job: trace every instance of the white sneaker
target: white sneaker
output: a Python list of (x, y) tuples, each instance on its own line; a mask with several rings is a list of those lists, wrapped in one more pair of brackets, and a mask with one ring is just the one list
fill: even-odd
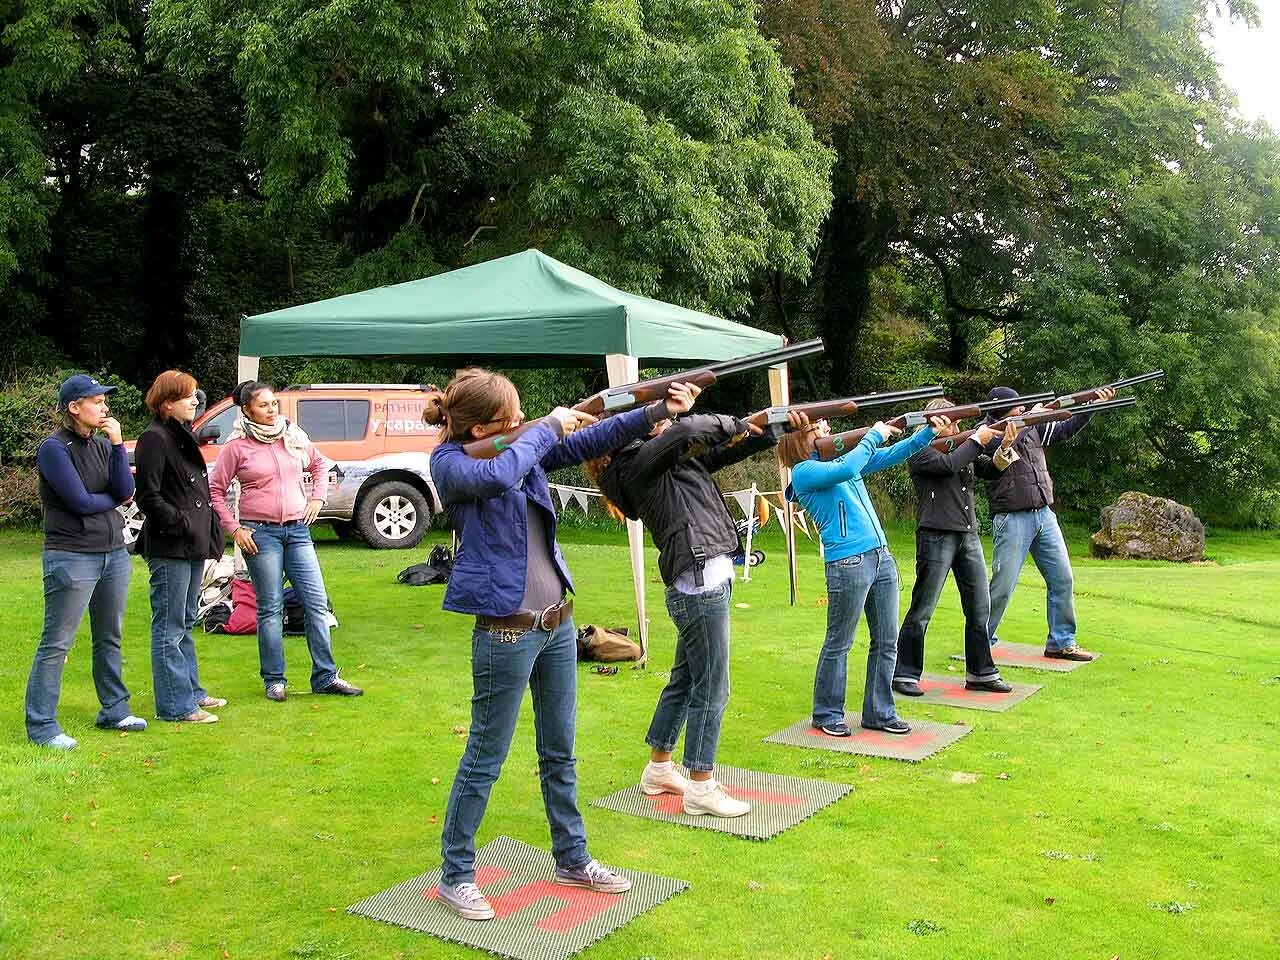
[(676, 769), (671, 761), (660, 763), (649, 761), (644, 769), (640, 782), (643, 793), (649, 796), (665, 794), (684, 795), (689, 787), (689, 781)]
[(493, 919), (495, 912), (490, 902), (480, 891), (475, 883), (465, 882), (452, 886), (441, 882), (437, 888), (440, 901), (460, 916), (468, 920), (483, 921)]
[(693, 816), (708, 814), (727, 818), (740, 817), (750, 812), (751, 807), (747, 802), (730, 797), (719, 782), (713, 779), (706, 781), (691, 781), (683, 799), (683, 807), (685, 814)]

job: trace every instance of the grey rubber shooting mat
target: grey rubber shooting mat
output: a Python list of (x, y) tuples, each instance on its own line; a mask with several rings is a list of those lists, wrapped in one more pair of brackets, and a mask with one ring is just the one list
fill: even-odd
[[(592, 802), (593, 806), (642, 817), (721, 832), (756, 840), (768, 839), (801, 822), (853, 790), (851, 785), (758, 772), (716, 764), (715, 776), (730, 795), (751, 803), (751, 811), (742, 817), (725, 818), (708, 815), (691, 816), (683, 813), (683, 801), (680, 796), (665, 794), (654, 797), (645, 795), (638, 784)], [(688, 770), (678, 767), (683, 775), (688, 776)]]
[[(1069, 672), (1088, 665), (1089, 661), (1073, 661), (1048, 658), (1043, 655), (1043, 648), (1035, 645), (1001, 641), (990, 648), (993, 659), (998, 666), (1020, 667), (1057, 672)], [(952, 654), (951, 659), (963, 662), (965, 658), (963, 654)]]
[(1026, 699), (1041, 689), (1041, 685), (1017, 683), (1010, 683), (1013, 692), (1006, 694), (980, 690), (967, 690), (962, 676), (924, 674), (917, 683), (924, 692), (924, 696), (908, 698), (899, 696), (898, 703), (925, 703), (969, 709), (1002, 712)]
[(846, 738), (831, 737), (813, 728), (809, 716), (766, 738), (764, 742), (916, 762), (926, 759), (970, 733), (972, 728), (962, 724), (946, 724), (910, 719), (911, 731), (903, 736), (880, 731), (861, 729), (858, 715), (846, 715), (846, 720), (854, 734)]
[(476, 881), (495, 909), (495, 918), (484, 922), (463, 919), (437, 900), (437, 888), (442, 872), (440, 868), (406, 881), (350, 906), (347, 911), (516, 960), (562, 960), (598, 941), (622, 925), (689, 887), (688, 882), (615, 867), (634, 882), (631, 890), (618, 896), (554, 883), (554, 862), (549, 853), (502, 835), (476, 851)]

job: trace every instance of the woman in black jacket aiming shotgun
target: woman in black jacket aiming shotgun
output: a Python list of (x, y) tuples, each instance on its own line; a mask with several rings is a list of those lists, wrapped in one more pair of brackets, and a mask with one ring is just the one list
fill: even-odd
[[(587, 464), (589, 474), (612, 504), (628, 517), (644, 521), (659, 551), (659, 569), (666, 588), (666, 605), (679, 634), (669, 680), (659, 699), (646, 739), (652, 752), (639, 782), (646, 795), (682, 794), (685, 814), (736, 817), (750, 812), (749, 803), (729, 796), (713, 775), (722, 717), (729, 698), (729, 611), (733, 577), (732, 556), (738, 546), (738, 531), (711, 473), (770, 447), (776, 440), (761, 433), (761, 428), (732, 416), (694, 414), (675, 421), (665, 420), (656, 425), (648, 438), (635, 441), (608, 456)], [(671, 757), (681, 729), (685, 727), (684, 762), (690, 781), (674, 769)], [(804, 415), (792, 414), (793, 427), (804, 425)], [(687, 384), (694, 397), (700, 388)]]

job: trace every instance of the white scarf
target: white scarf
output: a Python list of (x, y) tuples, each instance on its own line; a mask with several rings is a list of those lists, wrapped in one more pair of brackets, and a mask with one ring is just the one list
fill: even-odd
[(228, 441), (239, 438), (247, 438), (261, 443), (270, 444), (282, 439), (287, 452), (298, 459), (305, 467), (310, 461), (310, 440), (302, 429), (284, 417), (277, 417), (272, 425), (261, 424), (246, 417), (242, 414), (237, 419), (228, 437)]

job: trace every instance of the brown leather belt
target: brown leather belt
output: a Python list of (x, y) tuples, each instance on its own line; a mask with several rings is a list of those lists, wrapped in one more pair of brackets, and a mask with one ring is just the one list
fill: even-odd
[(516, 631), (527, 632), (534, 629), (550, 632), (572, 617), (573, 605), (573, 598), (567, 598), (558, 603), (540, 611), (522, 610), (504, 617), (477, 616), (476, 623), (478, 628), (488, 631)]

